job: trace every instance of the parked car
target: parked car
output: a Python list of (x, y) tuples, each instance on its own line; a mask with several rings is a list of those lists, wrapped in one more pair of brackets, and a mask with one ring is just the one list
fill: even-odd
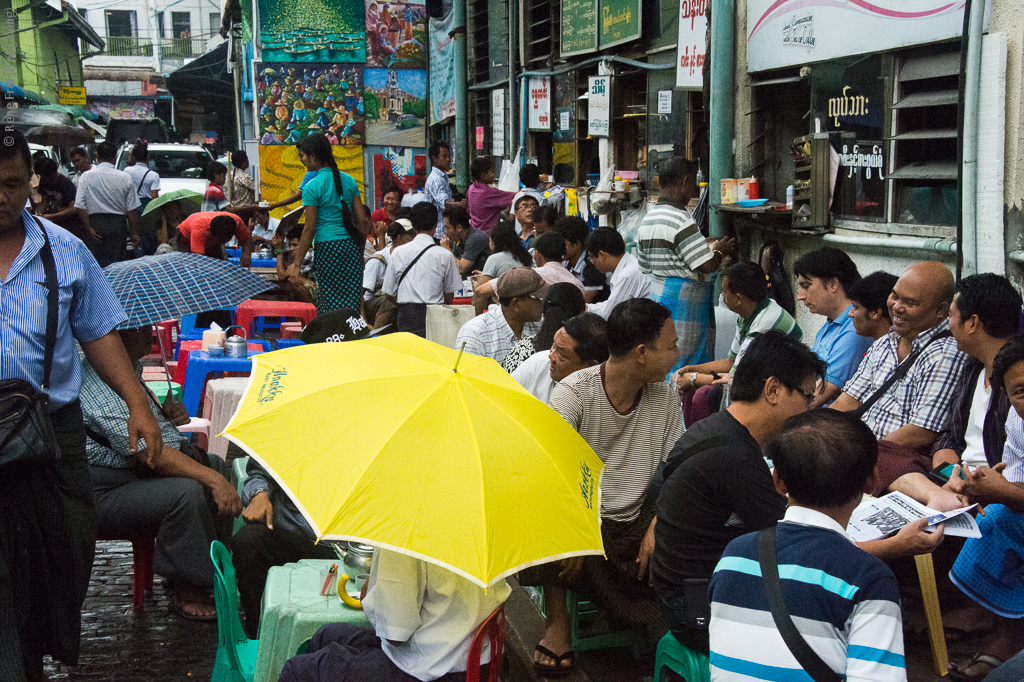
[(419, 124), (419, 120), (414, 114), (403, 114), (398, 117), (395, 124), (396, 129), (402, 130), (415, 127)]
[[(160, 194), (185, 188), (205, 195), (208, 183), (204, 176), (207, 166), (214, 160), (211, 154), (202, 146), (187, 144), (148, 144), (149, 158), (148, 166), (160, 176)], [(122, 170), (126, 167), (128, 158), (132, 145), (126, 143), (119, 150), (115, 166)]]

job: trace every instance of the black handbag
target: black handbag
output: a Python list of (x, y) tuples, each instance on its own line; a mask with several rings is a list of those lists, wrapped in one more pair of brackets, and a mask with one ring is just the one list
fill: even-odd
[(55, 263), (50, 243), (45, 230), (37, 217), (36, 221), (43, 233), (44, 244), (40, 252), (45, 274), (45, 284), (47, 291), (47, 314), (43, 378), (40, 390), (36, 390), (32, 384), (22, 379), (8, 379), (0, 381), (0, 472), (5, 475), (19, 471), (36, 470), (55, 464), (61, 455), (50, 417), (48, 391), (58, 323), (58, 305), (59, 291)]

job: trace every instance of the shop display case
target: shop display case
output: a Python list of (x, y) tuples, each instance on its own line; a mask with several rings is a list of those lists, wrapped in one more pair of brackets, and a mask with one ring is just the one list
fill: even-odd
[(828, 133), (818, 133), (796, 138), (792, 147), (792, 153), (795, 161), (792, 221), (792, 228), (799, 230), (814, 230), (828, 227), (828, 222), (830, 203), (829, 171), (830, 157), (830, 141)]

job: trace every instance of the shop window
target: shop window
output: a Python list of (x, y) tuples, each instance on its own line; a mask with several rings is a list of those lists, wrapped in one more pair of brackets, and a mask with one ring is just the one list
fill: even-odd
[(557, 54), (557, 47), (552, 35), (552, 24), (553, 0), (523, 0), (525, 21), (523, 28), (523, 42), (525, 50), (525, 63), (528, 70), (542, 69), (550, 65), (552, 54)]
[(647, 72), (639, 69), (635, 71), (624, 71), (615, 75), (612, 88), (612, 107), (611, 138), (616, 141), (614, 162), (616, 169), (627, 170), (638, 170), (639, 163), (646, 158), (647, 122), (648, 107), (647, 100)]
[(957, 114), (960, 55), (958, 50), (946, 48), (942, 51), (913, 52), (895, 59), (889, 157), (891, 170), (888, 175), (893, 221), (898, 223), (948, 226), (956, 224), (958, 200), (957, 179)]
[(218, 12), (209, 12), (208, 15), (209, 18), (210, 34), (212, 36), (217, 34), (221, 25), (221, 14)]
[(485, 82), (489, 79), (489, 48), (487, 0), (473, 0), (469, 5), (469, 23), (472, 33), (472, 39), (469, 60), (470, 82), (480, 83)]
[(750, 165), (746, 167), (737, 166), (735, 170), (736, 176), (747, 177), (754, 176), (758, 179), (760, 196), (781, 202), (786, 199), (786, 188), (796, 181), (796, 165), (790, 150), (795, 139), (808, 134), (811, 129), (811, 89), (809, 79), (800, 76), (797, 68), (773, 72), (770, 77), (751, 82), (750, 139)]
[(137, 33), (136, 12), (132, 10), (106, 10), (107, 37), (136, 37)]
[(165, 26), (164, 11), (156, 12), (156, 23), (158, 36), (161, 38), (165, 38)]
[[(491, 90), (478, 90), (471, 92), (473, 109), (472, 126), (469, 133), (472, 150), (470, 157), (490, 155), (492, 138), (491, 129), (492, 124), (491, 115)], [(478, 136), (478, 132), (482, 132), (482, 137)], [(496, 169), (500, 172), (500, 167)]]

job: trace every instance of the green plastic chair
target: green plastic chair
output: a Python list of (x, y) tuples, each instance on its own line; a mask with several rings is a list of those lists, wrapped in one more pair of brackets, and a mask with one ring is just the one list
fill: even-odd
[(212, 541), (211, 546), (211, 557), (215, 570), (215, 597), (217, 613), (218, 637), (218, 648), (210, 682), (252, 682), (254, 678), (256, 659), (259, 640), (248, 640), (238, 614), (238, 604), (235, 577), (231, 556), (226, 547), (218, 541)]
[(708, 655), (695, 652), (682, 644), (669, 631), (659, 642), (656, 653), (654, 682), (662, 682), (662, 669), (666, 667), (683, 677), (686, 682), (710, 682), (710, 664)]
[(609, 622), (606, 627), (599, 627), (605, 624), (601, 622), (605, 613), (585, 597), (569, 589), (566, 597), (570, 620), (573, 651), (580, 651), (627, 646), (631, 648), (634, 660), (640, 659), (648, 645), (647, 628), (642, 625), (627, 625), (619, 628)]

